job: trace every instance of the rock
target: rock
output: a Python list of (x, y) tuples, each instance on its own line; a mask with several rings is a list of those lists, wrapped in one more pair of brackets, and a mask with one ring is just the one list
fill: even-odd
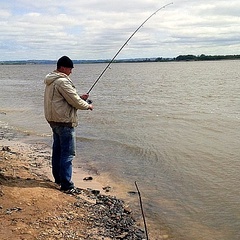
[(131, 195), (136, 195), (138, 193), (135, 191), (129, 191), (128, 194)]
[(83, 178), (84, 181), (90, 181), (94, 179), (90, 176), (88, 177)]
[(110, 192), (111, 188), (110, 186), (105, 186), (107, 187), (103, 187), (103, 190), (106, 192)]
[(133, 211), (127, 206), (124, 207), (124, 212), (128, 214), (129, 214)]
[(129, 233), (125, 232), (123, 234), (116, 236), (116, 239), (125, 239), (125, 238), (128, 234)]
[(91, 210), (93, 211), (92, 219), (92, 223), (99, 229), (103, 229), (103, 232), (97, 234), (102, 238), (100, 239), (108, 239), (105, 237), (110, 237), (110, 239), (120, 239), (133, 240), (135, 239), (140, 240), (144, 239), (144, 232), (143, 232), (135, 226), (135, 221), (131, 214), (131, 210), (126, 206), (124, 206), (124, 202), (122, 200), (116, 199), (116, 197), (107, 196), (98, 194), (96, 204)]
[(3, 151), (11, 152), (11, 150), (9, 146), (3, 146), (2, 148), (2, 152)]
[(164, 239), (168, 239), (170, 237), (167, 235), (163, 235), (162, 238)]
[(95, 195), (101, 194), (100, 193), (100, 191), (98, 190), (92, 190), (91, 193)]
[(12, 207), (14, 208), (10, 208), (6, 210), (6, 214), (12, 214), (12, 212), (17, 212), (22, 210), (22, 208), (18, 207)]

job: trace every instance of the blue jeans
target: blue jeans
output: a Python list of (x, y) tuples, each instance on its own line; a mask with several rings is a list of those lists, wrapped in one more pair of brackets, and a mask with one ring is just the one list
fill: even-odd
[(61, 190), (67, 190), (75, 187), (71, 179), (72, 177), (72, 161), (75, 155), (75, 144), (76, 146), (75, 137), (75, 130), (73, 127), (59, 126), (54, 126), (53, 128), (52, 126), (53, 136), (52, 159), (52, 173), (56, 183), (60, 184), (61, 186)]

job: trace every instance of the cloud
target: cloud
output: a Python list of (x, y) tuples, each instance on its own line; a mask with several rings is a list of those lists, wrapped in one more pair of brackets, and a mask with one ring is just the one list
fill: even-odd
[[(158, 8), (170, 2), (163, 1), (160, 5), (158, 0), (120, 0), (113, 1), (107, 0), (92, 0), (84, 1), (72, 0), (71, 2), (59, 0), (43, 1), (21, 0), (9, 0), (1, 3), (0, 18), (0, 60), (43, 59), (55, 59), (64, 54), (74, 59), (110, 59), (139, 25)], [(240, 46), (238, 40), (240, 32), (239, 20), (240, 2), (236, 0), (222, 1), (211, 0), (207, 2), (203, 0), (175, 0), (173, 4), (162, 10), (152, 17), (131, 40), (119, 55), (119, 58), (144, 57), (171, 57), (183, 54), (239, 54)]]

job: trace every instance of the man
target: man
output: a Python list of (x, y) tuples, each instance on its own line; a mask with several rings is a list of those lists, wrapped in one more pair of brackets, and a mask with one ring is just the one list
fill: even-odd
[(60, 186), (60, 190), (71, 194), (77, 193), (77, 189), (72, 181), (72, 161), (75, 155), (75, 128), (78, 124), (77, 113), (77, 109), (86, 110), (93, 110), (93, 105), (86, 102), (89, 94), (85, 94), (81, 96), (78, 95), (75, 87), (69, 77), (74, 67), (71, 58), (64, 56), (57, 61), (57, 69), (46, 76), (45, 81), (44, 107), (45, 117), (52, 129), (53, 133), (52, 162), (52, 172), (55, 182)]

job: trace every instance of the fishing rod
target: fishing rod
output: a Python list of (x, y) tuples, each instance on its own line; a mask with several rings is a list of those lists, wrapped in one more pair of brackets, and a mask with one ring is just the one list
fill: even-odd
[[(172, 4), (174, 3), (172, 2), (170, 3), (169, 3), (163, 6), (150, 15), (141, 25), (137, 28), (127, 40), (121, 47), (114, 56), (111, 60), (103, 70), (96, 80), (95, 81), (91, 87), (88, 91), (87, 94), (89, 94), (97, 83), (101, 78), (106, 71), (110, 66), (118, 55), (127, 44), (130, 40), (138, 31), (148, 20), (158, 12), (163, 9)], [(89, 101), (91, 101), (90, 99)]]

